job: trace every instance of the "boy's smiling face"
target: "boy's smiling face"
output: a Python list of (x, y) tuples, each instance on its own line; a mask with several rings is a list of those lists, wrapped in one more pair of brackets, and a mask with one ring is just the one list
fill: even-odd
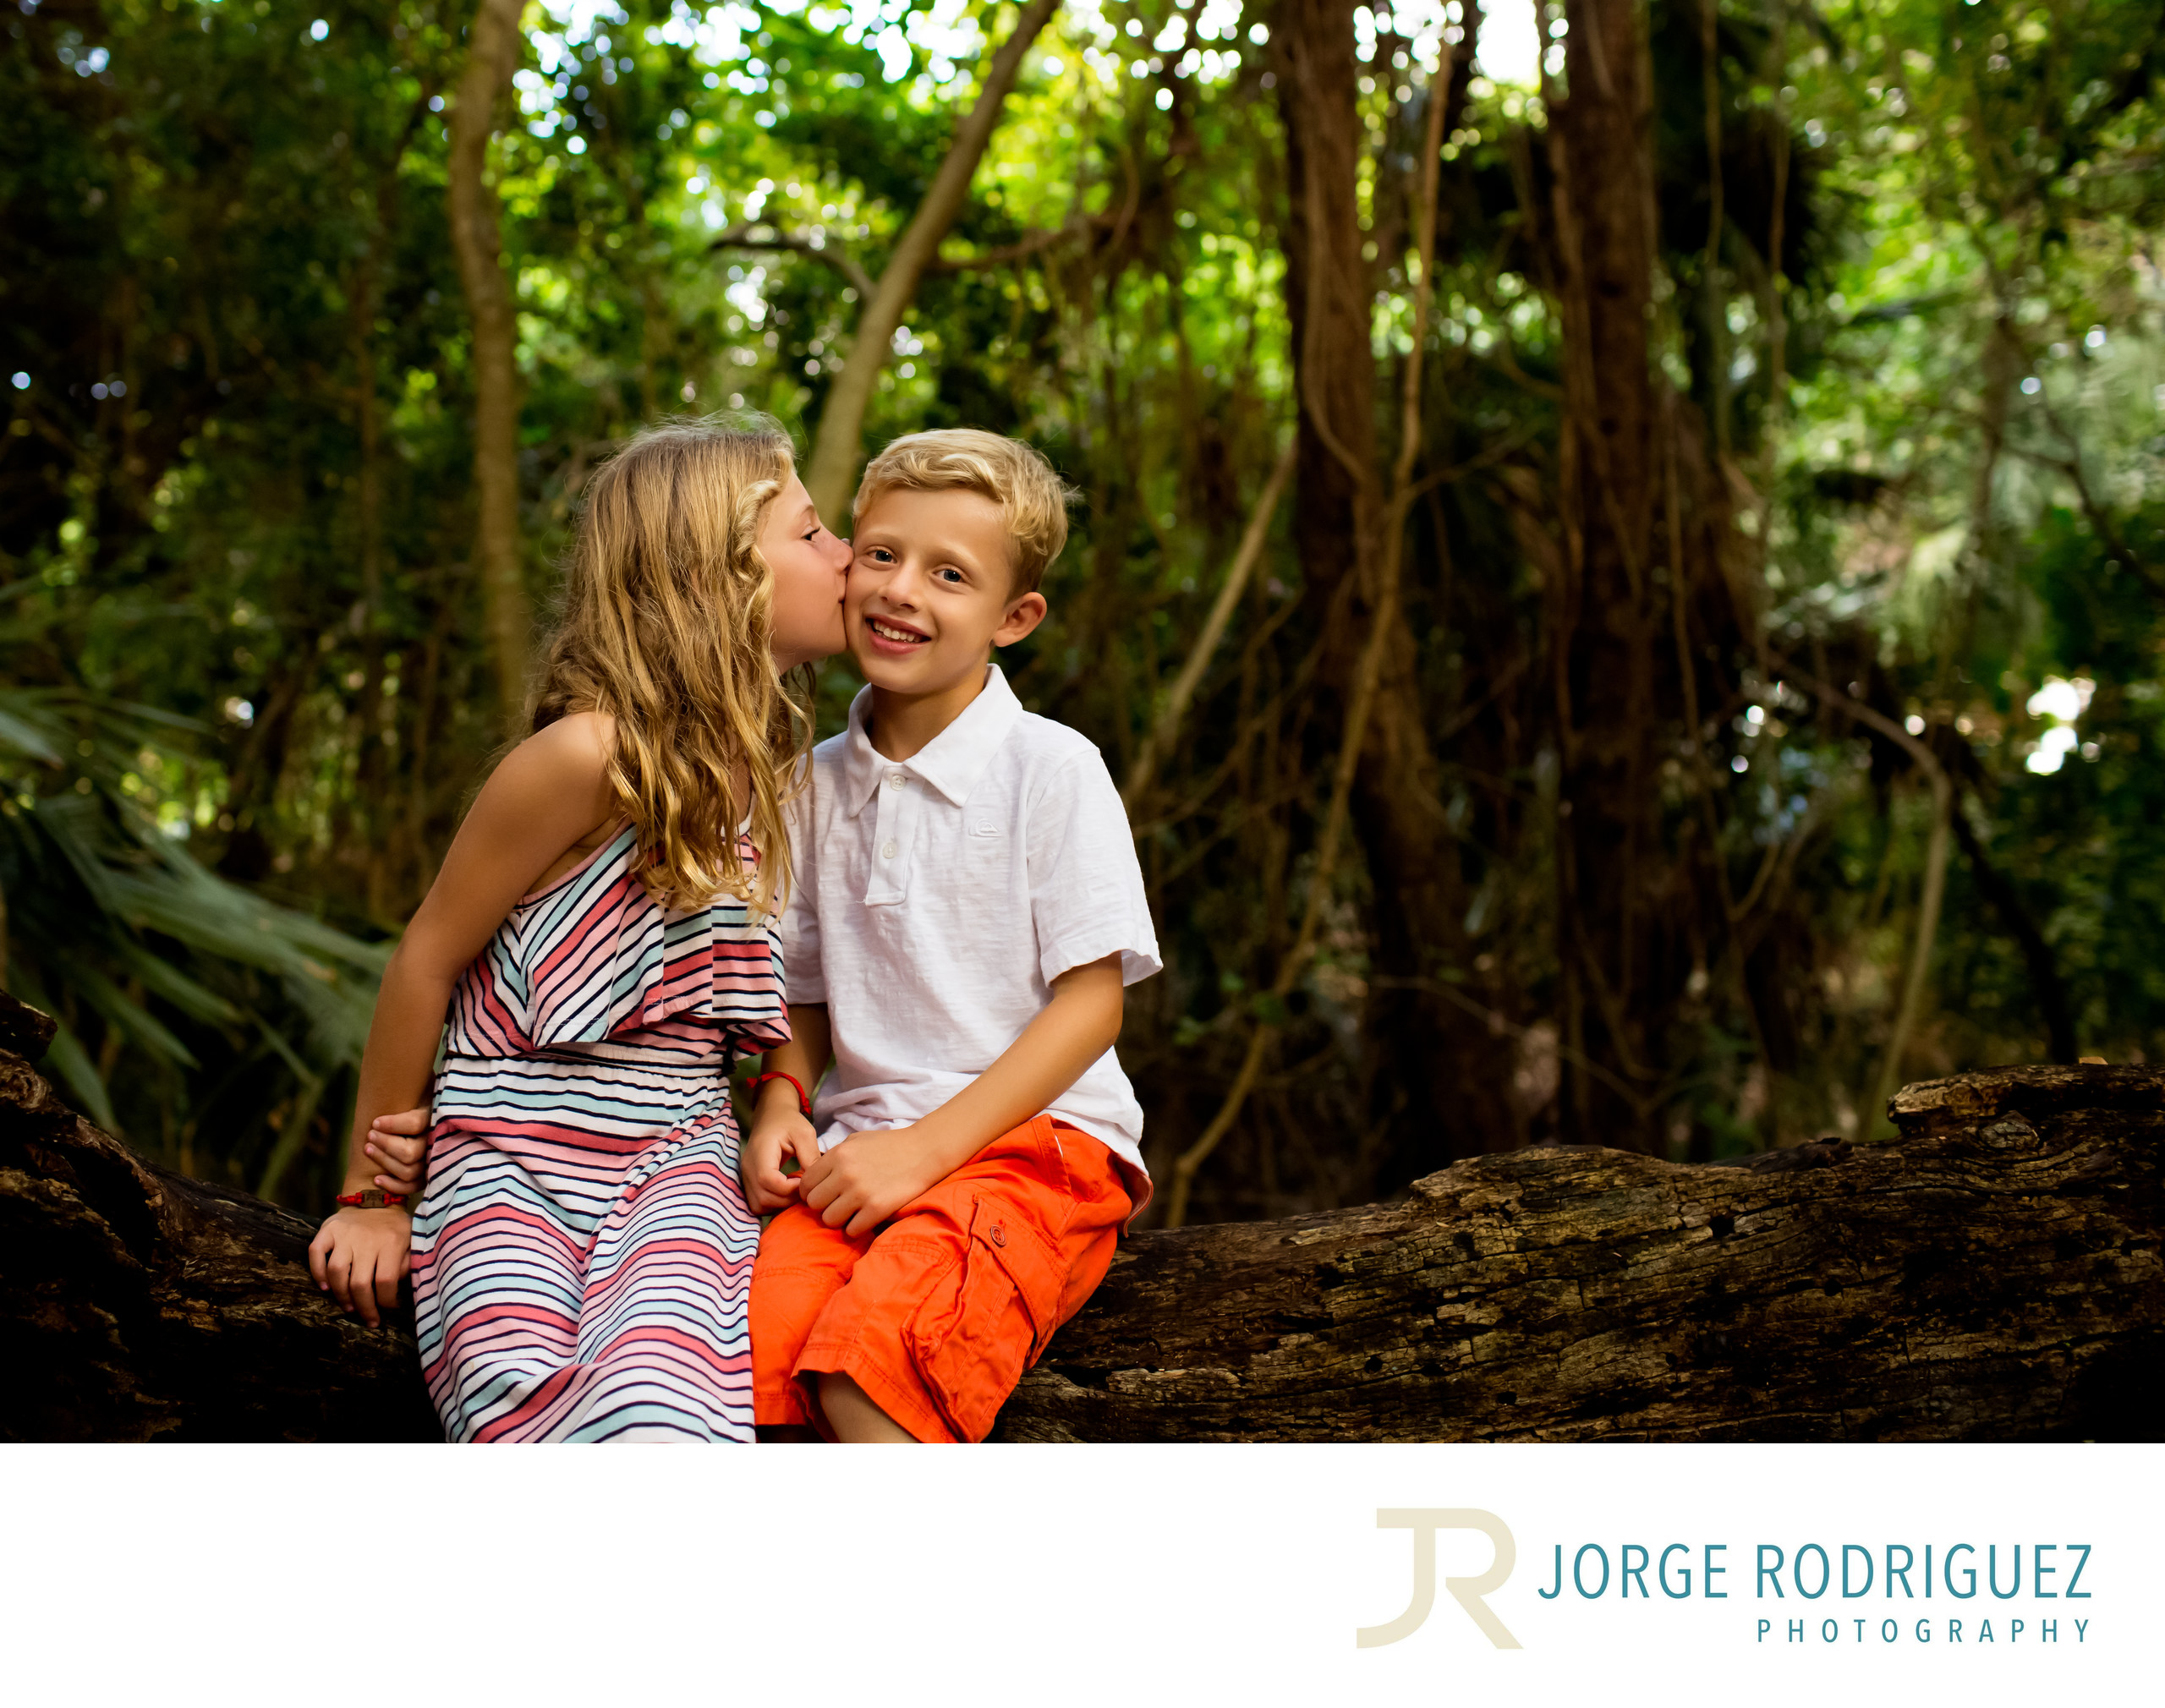
[(843, 607), (848, 644), (866, 680), (877, 690), (917, 698), (978, 685), (989, 647), (1009, 645), (1032, 632), (1045, 614), (1047, 602), (1037, 592), (1016, 592), (1010, 536), (999, 505), (978, 493), (962, 489), (929, 490), (891, 488), (879, 494), (857, 518), (853, 556)]

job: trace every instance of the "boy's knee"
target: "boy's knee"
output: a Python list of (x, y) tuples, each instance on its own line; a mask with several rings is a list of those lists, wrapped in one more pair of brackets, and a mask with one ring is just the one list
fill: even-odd
[(841, 1442), (916, 1444), (921, 1437), (884, 1410), (851, 1374), (830, 1371), (818, 1377), (819, 1404), (829, 1427)]

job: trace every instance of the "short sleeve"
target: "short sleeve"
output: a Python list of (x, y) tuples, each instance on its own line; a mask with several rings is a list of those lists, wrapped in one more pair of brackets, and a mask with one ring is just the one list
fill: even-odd
[(784, 813), (791, 859), (789, 892), (776, 935), (784, 972), (784, 1000), (790, 1005), (815, 1005), (827, 1002), (817, 902), (815, 790), (819, 781), (816, 767), (806, 786), (786, 805)]
[(1028, 849), (1031, 901), (1042, 976), (1048, 984), (1066, 972), (1119, 953), (1122, 959), (1123, 983), (1132, 984), (1159, 972), (1162, 965), (1126, 810), (1100, 756), (1093, 748), (1048, 775), (1028, 805)]

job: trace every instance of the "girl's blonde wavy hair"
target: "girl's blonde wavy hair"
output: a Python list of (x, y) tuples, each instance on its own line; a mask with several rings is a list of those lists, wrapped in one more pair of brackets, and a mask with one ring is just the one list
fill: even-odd
[[(567, 565), (561, 612), (529, 708), (534, 732), (571, 714), (596, 710), (614, 719), (615, 746), (607, 775), (624, 813), (637, 828), (646, 889), (660, 905), (688, 911), (726, 892), (770, 914), (789, 893), (789, 854), (781, 812), (813, 734), (808, 679), (791, 684), (776, 670), (770, 650), (774, 576), (756, 545), (763, 517), (793, 474), (793, 445), (776, 422), (757, 417), (671, 420), (633, 437), (592, 475)], [(737, 832), (748, 816), (754, 861), (743, 857)], [(738, 769), (748, 779), (748, 798), (739, 799)]]

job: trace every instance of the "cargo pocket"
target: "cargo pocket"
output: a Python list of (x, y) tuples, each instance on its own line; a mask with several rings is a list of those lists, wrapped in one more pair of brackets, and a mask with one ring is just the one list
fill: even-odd
[(907, 1338), (921, 1379), (949, 1426), (964, 1441), (980, 1440), (1025, 1370), (1041, 1355), (1055, 1328), (1063, 1276), (1057, 1257), (1017, 1211), (999, 1198), (980, 1196), (972, 1202), (970, 1228), (962, 1262), (951, 1273), (951, 1281), (926, 1300), (912, 1320)]

